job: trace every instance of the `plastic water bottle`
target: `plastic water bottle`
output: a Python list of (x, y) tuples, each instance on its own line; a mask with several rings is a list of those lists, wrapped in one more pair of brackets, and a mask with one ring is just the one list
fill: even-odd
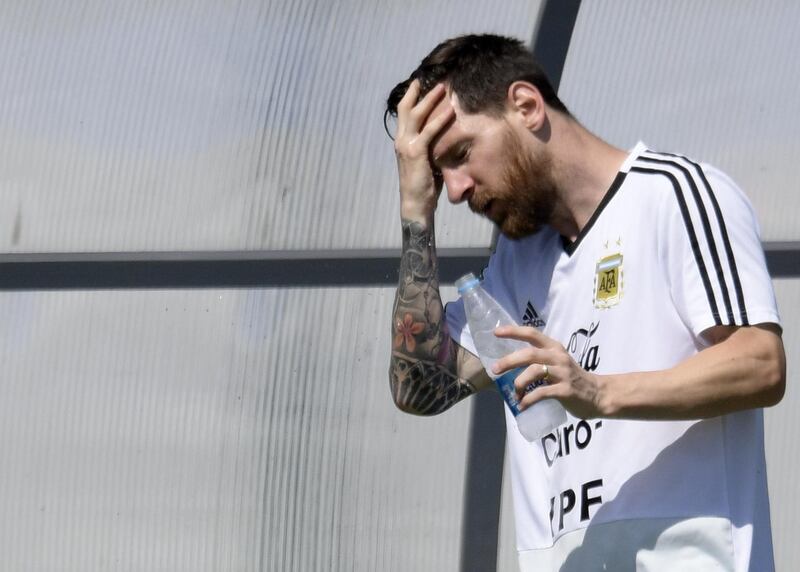
[(533, 441), (544, 436), (560, 425), (566, 422), (566, 413), (562, 405), (556, 399), (545, 399), (520, 412), (514, 382), (524, 368), (515, 369), (498, 376), (492, 372), (492, 367), (497, 360), (512, 352), (530, 346), (525, 342), (513, 339), (499, 338), (494, 335), (494, 330), (501, 326), (517, 325), (505, 309), (484, 290), (479, 281), (472, 273), (468, 273), (455, 282), (464, 303), (467, 320), (475, 347), (486, 372), (495, 382), (506, 404), (514, 416), (521, 434), (529, 441)]

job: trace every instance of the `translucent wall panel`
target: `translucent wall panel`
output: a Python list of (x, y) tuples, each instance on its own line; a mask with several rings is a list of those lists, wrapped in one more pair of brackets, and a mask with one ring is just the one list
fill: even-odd
[(776, 570), (793, 570), (800, 561), (800, 547), (796, 540), (799, 531), (797, 515), (800, 510), (800, 498), (796, 476), (800, 468), (800, 459), (797, 452), (797, 444), (800, 439), (800, 420), (796, 412), (800, 409), (800, 325), (800, 278), (775, 280), (775, 287), (784, 330), (783, 338), (787, 356), (787, 390), (783, 401), (777, 406), (768, 410), (765, 416), (766, 446), (773, 532), (773, 538), (775, 546)]
[[(393, 85), (407, 76), (435, 44), (449, 36), (472, 31), (497, 31), (529, 40), (535, 25), (539, 0), (510, 0), (499, 6), (477, 0), (399, 3), (386, 0), (276, 0), (109, 2), (102, 0), (7, 0), (0, 4), (0, 251), (189, 250), (355, 248), (399, 246), (397, 183), (393, 150), (382, 123), (384, 101)], [(442, 212), (441, 246), (486, 246), (492, 230), (463, 207)]]
[(800, 3), (789, 0), (769, 2), (732, 2), (725, 0), (663, 2), (626, 0), (614, 2), (582, 2), (562, 78), (560, 92), (575, 115), (596, 133), (623, 147), (631, 147), (639, 138), (655, 149), (678, 151), (716, 165), (726, 171), (744, 188), (755, 204), (767, 240), (800, 240), (800, 226), (795, 222), (800, 203), (795, 165), (800, 152), (800, 116), (797, 112), (797, 84), (800, 73), (800, 40), (795, 30), (800, 22)]
[(510, 476), (510, 468), (507, 454), (506, 456), (503, 477), (500, 520), (498, 530), (497, 568), (497, 572), (519, 572), (516, 541), (516, 531), (513, 508), (513, 501)]
[(3, 570), (282, 571), (458, 570), (464, 468), (470, 408), (464, 405), (432, 420), (399, 413), (390, 401), (387, 376), (392, 289), (302, 290), (1, 293), (0, 306), (5, 325), (0, 331), (0, 465), (0, 549)]

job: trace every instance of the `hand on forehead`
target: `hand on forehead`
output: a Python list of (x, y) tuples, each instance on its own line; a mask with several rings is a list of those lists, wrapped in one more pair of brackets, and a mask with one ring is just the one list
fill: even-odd
[(452, 109), (454, 113), (456, 120), (462, 115), (463, 111), (460, 107), (457, 96), (446, 84), (442, 84), (446, 90), (444, 95), (435, 106), (428, 117), (426, 123), (444, 113), (446, 113)]

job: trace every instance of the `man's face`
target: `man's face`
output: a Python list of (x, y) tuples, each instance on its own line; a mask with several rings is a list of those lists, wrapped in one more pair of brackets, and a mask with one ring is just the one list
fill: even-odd
[(456, 203), (466, 201), (471, 209), (495, 222), (504, 234), (515, 239), (533, 234), (550, 220), (557, 194), (553, 180), (551, 160), (545, 149), (529, 140), (525, 143), (506, 117), (499, 118), (481, 114), (467, 114), (461, 110), (454, 96), (443, 101), (432, 113), (432, 117), (443, 111), (445, 105), (452, 105), (455, 110), (455, 118), (432, 143), (431, 156), (433, 165), (441, 171), (450, 201)]

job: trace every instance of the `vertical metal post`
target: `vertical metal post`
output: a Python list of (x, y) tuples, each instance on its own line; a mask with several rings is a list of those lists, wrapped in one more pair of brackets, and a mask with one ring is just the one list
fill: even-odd
[(548, 76), (555, 90), (558, 91), (566, 57), (580, 6), (580, 0), (565, 0), (549, 1), (545, 0), (539, 25), (534, 35), (533, 50), (534, 54)]

